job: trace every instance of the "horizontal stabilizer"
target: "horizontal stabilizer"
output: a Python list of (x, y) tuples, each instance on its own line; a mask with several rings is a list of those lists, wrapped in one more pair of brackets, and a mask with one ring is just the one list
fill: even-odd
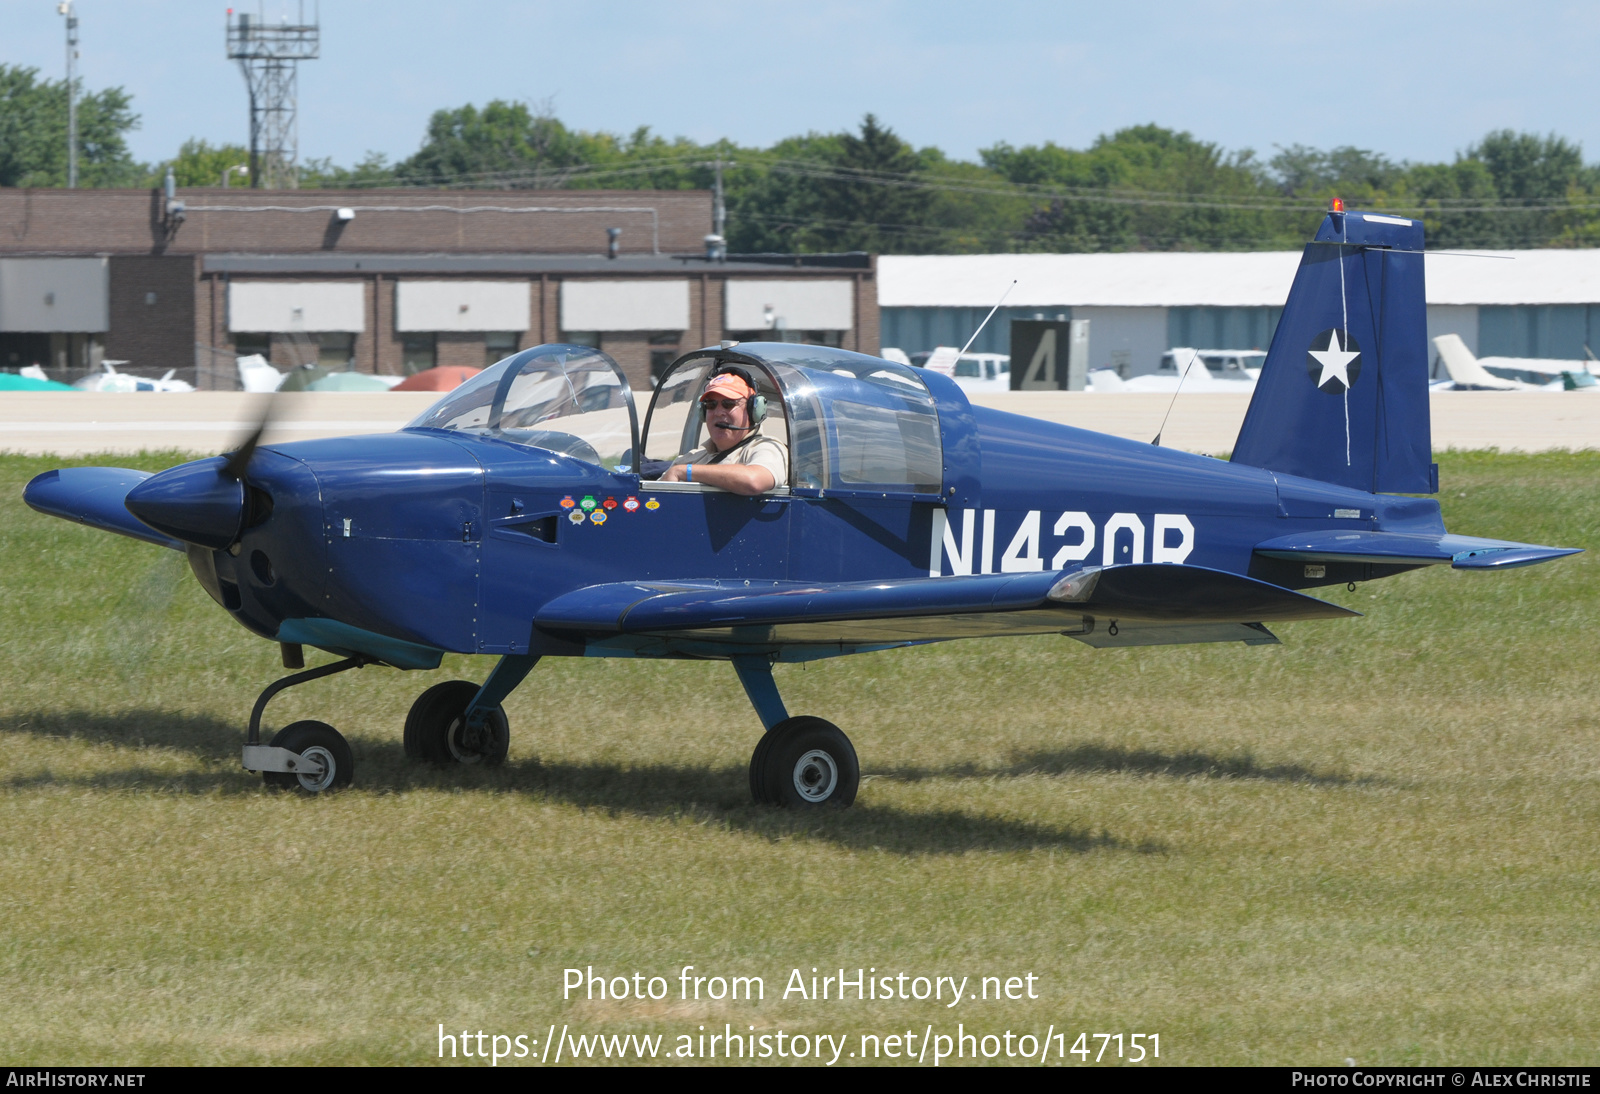
[(149, 527), (137, 519), (124, 506), (125, 497), (133, 487), (151, 477), (151, 473), (129, 469), (106, 467), (82, 467), (48, 471), (35, 477), (24, 490), (24, 502), (37, 511), (179, 551), (186, 549), (184, 544)]
[[(536, 612), (535, 625), (548, 632), (580, 632), (591, 636), (650, 635), (754, 646), (899, 644), (960, 638), (1039, 633), (1089, 634), (1113, 622), (1133, 628), (1146, 624), (1168, 629), (1172, 641), (1216, 641), (1214, 624), (1254, 624), (1284, 620), (1344, 617), (1359, 613), (1258, 580), (1200, 567), (1153, 563), (1072, 571), (923, 578), (830, 584), (774, 583), (762, 586), (631, 582), (594, 586), (558, 597)], [(1249, 641), (1263, 636), (1255, 631), (1230, 636)]]
[(1257, 545), (1254, 552), (1267, 557), (1306, 562), (1351, 562), (1414, 566), (1449, 564), (1458, 569), (1505, 569), (1544, 562), (1580, 552), (1581, 549), (1562, 548), (1447, 534), (1423, 534), (1376, 531), (1318, 531), (1275, 538)]

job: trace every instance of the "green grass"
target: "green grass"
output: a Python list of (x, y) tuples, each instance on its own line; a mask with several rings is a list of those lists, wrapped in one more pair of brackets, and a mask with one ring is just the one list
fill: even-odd
[[(321, 800), (268, 792), (237, 766), (245, 719), (259, 689), (280, 674), (274, 649), (226, 619), (170, 553), (31, 513), (19, 489), (50, 461), (4, 456), (0, 470), (0, 1063), (424, 1063), (436, 1058), (437, 1026), (543, 1037), (551, 1022), (585, 1032), (699, 1033), (699, 1026), (850, 1034), (937, 1030), (1159, 1032), (1163, 1063), (1592, 1063), (1600, 1059), (1600, 659), (1595, 652), (1600, 563), (1593, 554), (1500, 575), (1428, 570), (1325, 595), (1367, 613), (1362, 620), (1281, 626), (1282, 645), (1094, 651), (1062, 638), (974, 641), (778, 669), (790, 710), (833, 719), (855, 740), (866, 776), (855, 809), (814, 819), (749, 805), (744, 770), (759, 727), (726, 664), (547, 660), (511, 700), (512, 757), (500, 771), (419, 769), (402, 760), (399, 729), (412, 698), (438, 679), (482, 676), (489, 662), (454, 658), (433, 674), (369, 669), (286, 692), (267, 719), (325, 718), (353, 740), (357, 787)], [(1442, 458), (1443, 506), (1452, 531), (1590, 548), (1600, 545), (1600, 455), (1452, 453)], [(807, 1002), (777, 998), (792, 967), (1038, 977), (1039, 999), (999, 1003)], [(574, 966), (676, 978), (682, 967), (766, 978), (765, 1003), (562, 1001), (561, 970)], [(104, 461), (163, 467), (157, 456)]]

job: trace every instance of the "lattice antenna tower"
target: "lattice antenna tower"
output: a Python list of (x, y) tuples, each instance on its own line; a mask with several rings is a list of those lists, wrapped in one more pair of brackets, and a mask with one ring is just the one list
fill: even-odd
[(297, 63), (318, 58), (320, 42), (319, 19), (306, 23), (302, 1), (295, 24), (285, 14), (276, 25), (268, 22), (259, 9), (256, 15), (228, 10), (227, 33), (228, 58), (239, 62), (247, 83), (250, 112), (250, 185), (255, 188), (297, 188)]

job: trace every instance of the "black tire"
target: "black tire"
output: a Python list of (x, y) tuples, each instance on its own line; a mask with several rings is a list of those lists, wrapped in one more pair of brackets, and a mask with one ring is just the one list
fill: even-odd
[(753, 801), (757, 804), (772, 804), (766, 792), (766, 757), (774, 738), (774, 733), (769, 731), (764, 733), (753, 750), (749, 768), (749, 785)]
[(403, 737), (405, 753), (408, 758), (446, 765), (459, 763), (496, 766), (505, 760), (509, 745), (509, 722), (501, 705), (489, 711), (481, 731), (471, 731), (464, 724), (464, 712), (480, 689), (480, 685), (465, 681), (448, 681), (429, 688), (416, 700), (407, 716)]
[(319, 777), (287, 772), (263, 772), (264, 783), (269, 787), (300, 790), (310, 794), (317, 794), (348, 787), (352, 782), (354, 765), (353, 754), (345, 738), (330, 725), (319, 721), (307, 720), (292, 723), (278, 732), (270, 742), (271, 746), (285, 749), (303, 756), (310, 754), (323, 762), (326, 771)]
[(806, 809), (846, 807), (853, 803), (859, 786), (859, 762), (849, 739), (837, 726), (820, 718), (800, 715), (780, 723), (768, 732), (765, 751), (758, 750), (763, 777), (761, 783), (766, 802), (790, 808)]

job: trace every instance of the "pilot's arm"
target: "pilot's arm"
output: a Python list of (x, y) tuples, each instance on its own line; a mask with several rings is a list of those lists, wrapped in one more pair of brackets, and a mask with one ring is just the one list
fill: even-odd
[(662, 475), (660, 481), (691, 481), (688, 476), (689, 468), (693, 468), (693, 481), (747, 496), (760, 494), (771, 490), (778, 484), (773, 471), (767, 467), (756, 464), (723, 463), (719, 464), (697, 464), (679, 463), (670, 467)]
[(771, 438), (761, 436), (723, 462), (715, 463), (691, 463), (692, 456), (674, 464), (661, 476), (663, 481), (687, 481), (702, 482), (714, 487), (747, 496), (765, 493), (788, 481), (787, 449), (783, 444)]

